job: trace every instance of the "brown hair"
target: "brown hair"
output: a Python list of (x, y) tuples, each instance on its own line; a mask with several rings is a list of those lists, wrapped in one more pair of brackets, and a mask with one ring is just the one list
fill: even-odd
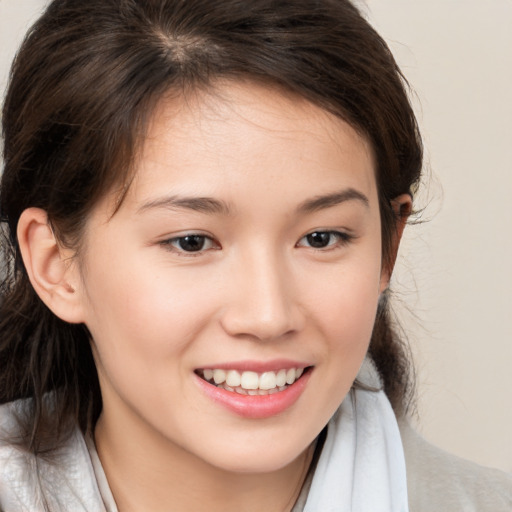
[[(391, 242), (397, 220), (390, 203), (398, 195), (411, 192), (421, 173), (422, 148), (415, 118), (408, 100), (405, 81), (385, 43), (348, 0), (54, 0), (27, 36), (15, 60), (3, 111), (4, 171), (1, 185), (0, 214), (7, 227), (8, 274), (3, 284), (0, 311), (0, 403), (31, 396), (31, 412), (25, 424), (28, 449), (38, 453), (48, 428), (56, 444), (58, 432), (77, 422), (83, 432), (93, 427), (101, 409), (101, 396), (86, 326), (63, 323), (46, 308), (31, 286), (19, 252), (16, 237), (17, 221), (25, 208), (36, 207), (46, 210), (52, 227), (62, 243), (78, 248), (81, 232), (89, 212), (101, 196), (115, 188), (122, 191), (129, 185), (131, 164), (153, 106), (164, 93), (207, 88), (218, 78), (264, 81), (297, 94), (347, 121), (370, 141), (374, 151), (382, 224), (384, 264), (389, 264)], [(408, 396), (408, 361), (401, 343), (392, 330), (386, 298), (380, 304), (370, 348), (390, 399), (396, 411), (402, 411)], [(44, 396), (53, 391), (52, 415), (48, 415)]]

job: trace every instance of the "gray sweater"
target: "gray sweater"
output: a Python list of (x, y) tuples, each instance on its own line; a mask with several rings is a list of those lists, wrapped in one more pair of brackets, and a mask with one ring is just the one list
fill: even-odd
[(452, 455), (430, 444), (423, 438), (406, 422), (399, 423), (404, 450), (408, 477), (408, 489), (410, 512), (512, 512), (512, 475), (498, 470), (486, 468)]

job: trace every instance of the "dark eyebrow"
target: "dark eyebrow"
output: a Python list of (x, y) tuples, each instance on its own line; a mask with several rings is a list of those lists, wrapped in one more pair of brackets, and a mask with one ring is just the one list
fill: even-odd
[[(228, 215), (232, 212), (229, 206), (226, 202), (210, 197), (187, 197), (174, 195), (156, 199), (143, 204), (138, 210), (140, 212), (147, 210), (160, 208), (169, 209), (188, 209), (208, 214), (221, 214)], [(363, 203), (367, 208), (369, 205), (369, 200), (364, 194), (352, 188), (349, 188), (342, 191), (316, 197), (307, 200), (300, 204), (297, 209), (297, 213), (310, 213), (335, 206), (344, 202), (352, 200), (357, 200)]]
[(188, 197), (175, 195), (160, 198), (150, 201), (142, 205), (138, 210), (140, 212), (151, 209), (161, 208), (168, 209), (187, 209), (209, 214), (222, 214), (226, 215), (230, 214), (230, 208), (228, 204), (223, 201), (209, 197)]
[(310, 213), (335, 206), (347, 201), (355, 200), (363, 203), (365, 207), (369, 208), (369, 200), (364, 194), (352, 188), (347, 188), (347, 189), (329, 194), (315, 197), (307, 200), (300, 204), (297, 209), (298, 213)]

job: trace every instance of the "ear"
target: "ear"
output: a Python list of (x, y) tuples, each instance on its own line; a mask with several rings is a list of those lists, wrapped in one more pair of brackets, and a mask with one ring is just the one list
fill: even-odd
[(382, 294), (388, 286), (395, 263), (402, 235), (408, 219), (412, 211), (412, 197), (408, 194), (402, 194), (391, 201), (391, 206), (395, 216), (396, 222), (392, 236), (388, 261), (383, 263), (383, 267), (381, 277), (380, 290)]
[(81, 282), (73, 251), (66, 249), (58, 242), (50, 225), (45, 211), (37, 208), (28, 208), (21, 214), (17, 228), (17, 234), (21, 255), (31, 283), (39, 297), (54, 314), (63, 320), (72, 323), (82, 323), (82, 310), (79, 290)]

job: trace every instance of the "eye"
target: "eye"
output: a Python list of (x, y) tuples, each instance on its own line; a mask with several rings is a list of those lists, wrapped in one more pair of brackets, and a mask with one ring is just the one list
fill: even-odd
[(199, 234), (188, 234), (186, 235), (172, 238), (161, 242), (162, 245), (170, 250), (180, 253), (200, 253), (209, 250), (219, 248), (218, 244), (211, 238), (205, 235)]
[(301, 247), (310, 247), (316, 249), (320, 249), (333, 248), (344, 245), (350, 241), (354, 237), (351, 235), (336, 231), (316, 231), (306, 235), (296, 244)]

